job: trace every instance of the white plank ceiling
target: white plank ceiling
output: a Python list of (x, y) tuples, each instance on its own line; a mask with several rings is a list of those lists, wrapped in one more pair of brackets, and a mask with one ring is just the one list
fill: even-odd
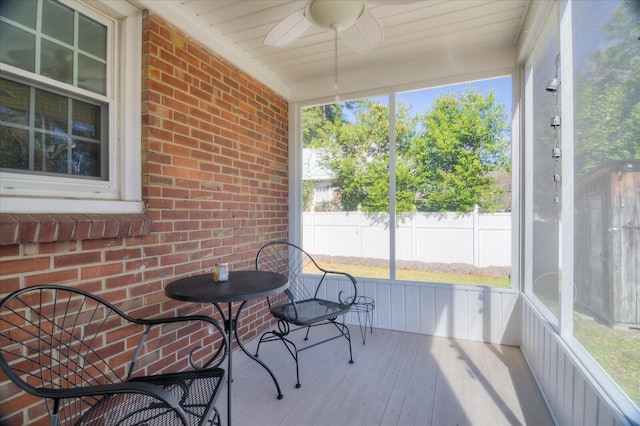
[[(480, 52), (515, 46), (519, 39), (531, 0), (371, 0), (365, 2), (366, 8), (380, 21), (385, 38), (381, 45), (365, 53), (359, 54), (352, 51), (340, 40), (338, 46), (339, 72), (345, 74), (385, 67), (417, 63), (429, 57), (441, 57), (444, 53), (456, 55), (476, 54)], [(165, 0), (161, 3), (170, 3), (172, 8), (201, 31), (211, 31), (211, 38), (225, 43), (227, 49), (235, 49), (252, 68), (264, 70), (286, 88), (306, 82), (334, 77), (334, 35), (332, 31), (314, 27), (291, 45), (279, 48), (266, 46), (263, 41), (268, 32), (283, 18), (306, 5), (304, 0)], [(139, 0), (151, 9), (160, 3), (155, 0)]]

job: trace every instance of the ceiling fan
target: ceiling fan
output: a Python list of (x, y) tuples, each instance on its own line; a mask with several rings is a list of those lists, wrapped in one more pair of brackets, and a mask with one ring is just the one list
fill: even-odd
[[(362, 53), (382, 43), (384, 39), (383, 30), (378, 20), (368, 11), (364, 0), (308, 0), (305, 7), (296, 11), (283, 19), (271, 29), (264, 40), (264, 45), (279, 47), (287, 46), (300, 38), (315, 25), (323, 29), (332, 30), (341, 37), (345, 44), (357, 53)], [(406, 0), (367, 0), (367, 2), (385, 4), (396, 4), (411, 2)]]
[[(336, 102), (339, 102), (338, 87), (338, 34), (346, 44), (357, 53), (363, 53), (382, 43), (384, 39), (383, 30), (378, 20), (366, 9), (365, 0), (308, 0), (305, 7), (296, 11), (284, 18), (274, 26), (264, 39), (265, 46), (284, 47), (296, 41), (315, 25), (323, 29), (334, 31), (335, 57), (335, 78), (334, 85)], [(394, 4), (409, 3), (416, 0), (368, 0), (369, 3)]]

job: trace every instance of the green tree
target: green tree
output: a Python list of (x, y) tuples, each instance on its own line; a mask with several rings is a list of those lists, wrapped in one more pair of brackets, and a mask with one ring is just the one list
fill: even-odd
[[(410, 115), (410, 109), (402, 101), (397, 104), (396, 120), (395, 199), (397, 212), (434, 211), (456, 211), (462, 213), (472, 211), (476, 204), (486, 211), (509, 207), (504, 203), (503, 186), (498, 184), (498, 179), (509, 173), (508, 142), (505, 138), (508, 127), (503, 105), (497, 103), (493, 93), (484, 96), (469, 88), (465, 93), (438, 98), (432, 111), (422, 116)], [(303, 147), (316, 149), (322, 166), (332, 171), (334, 189), (338, 198), (333, 202), (344, 211), (388, 212), (390, 207), (390, 177), (389, 110), (387, 104), (369, 99), (340, 104), (311, 107), (303, 110)], [(306, 191), (307, 201), (311, 194)]]
[[(333, 137), (326, 137), (323, 146), (324, 152), (323, 165), (334, 172), (334, 188), (340, 198), (340, 203), (344, 211), (354, 211), (358, 209), (368, 212), (388, 212), (390, 203), (389, 175), (389, 113), (388, 106), (378, 101), (363, 100), (346, 104), (346, 109), (355, 119), (350, 121), (345, 118), (332, 122)], [(414, 119), (410, 117), (408, 108), (403, 104), (398, 104), (397, 112), (396, 134), (398, 157), (402, 156), (414, 134), (413, 127)], [(413, 189), (409, 186), (396, 186), (397, 209), (401, 211), (415, 211)], [(402, 168), (400, 160), (396, 168)]]
[[(584, 64), (578, 64), (575, 80), (576, 94), (576, 115), (575, 120), (576, 172), (578, 176), (584, 175), (604, 161), (634, 159), (640, 159), (640, 2), (636, 0), (627, 0), (611, 13), (611, 19), (601, 28), (607, 35), (606, 48), (591, 53)], [(591, 51), (593, 46), (585, 46)]]
[(329, 140), (335, 137), (336, 129), (344, 121), (342, 104), (328, 104), (325, 105), (310, 107), (303, 109), (302, 116), (303, 117), (302, 142), (304, 148), (313, 147), (321, 147)]
[(483, 95), (470, 87), (463, 93), (443, 95), (436, 100), (432, 109), (421, 118), (424, 130), (413, 141), (408, 153), (411, 162), (417, 196), (416, 205), (419, 211), (437, 212), (454, 211), (462, 213), (471, 212), (476, 204), (484, 211), (494, 211), (498, 208), (505, 208), (498, 202), (502, 191), (497, 182), (497, 173), (501, 171), (510, 171), (510, 161), (508, 153), (509, 144), (506, 138), (508, 127), (503, 105), (498, 103), (493, 92)]

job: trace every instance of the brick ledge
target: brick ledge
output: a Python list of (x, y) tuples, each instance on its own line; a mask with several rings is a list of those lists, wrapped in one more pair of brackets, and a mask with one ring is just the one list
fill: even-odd
[(31, 243), (39, 243), (59, 241), (82, 240), (134, 237), (149, 234), (152, 221), (150, 217), (145, 214), (57, 214), (35, 214), (1, 213), (0, 218), (0, 245), (7, 245)]

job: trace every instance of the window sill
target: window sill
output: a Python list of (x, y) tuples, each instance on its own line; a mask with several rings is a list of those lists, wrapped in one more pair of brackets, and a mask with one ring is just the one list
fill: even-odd
[(65, 214), (60, 213), (46, 214), (4, 213), (0, 216), (0, 245), (8, 245), (32, 243), (42, 243), (60, 241), (85, 240), (135, 237), (136, 236), (149, 235), (152, 221), (150, 217), (141, 213), (111, 214), (94, 214), (90, 213), (78, 214), (69, 213)]

